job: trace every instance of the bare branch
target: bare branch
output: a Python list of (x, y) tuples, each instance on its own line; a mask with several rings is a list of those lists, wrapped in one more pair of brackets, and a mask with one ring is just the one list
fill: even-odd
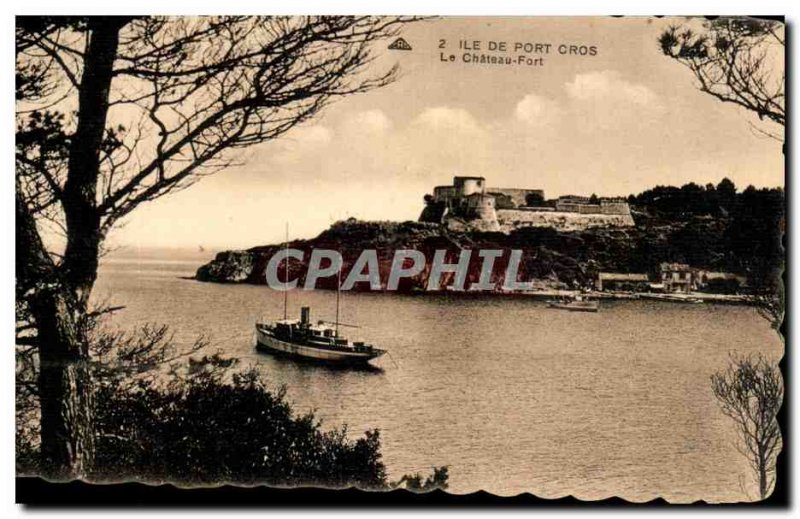
[[(763, 121), (770, 121), (783, 128), (785, 123), (784, 73), (777, 77), (772, 70), (782, 70), (784, 57), (784, 26), (777, 22), (743, 18), (721, 18), (704, 22), (703, 30), (695, 31), (690, 25), (670, 27), (661, 34), (659, 41), (662, 52), (690, 69), (698, 83), (700, 90), (723, 102), (735, 104), (755, 114)], [(774, 132), (766, 130), (765, 135), (774, 136)]]
[(723, 413), (734, 421), (741, 443), (737, 447), (740, 453), (747, 458), (759, 483), (759, 491), (761, 499), (765, 499), (772, 487), (776, 460), (782, 444), (781, 434), (777, 420), (777, 415), (782, 403), (783, 395), (783, 382), (779, 367), (760, 356), (752, 357), (738, 357), (734, 355), (726, 371), (714, 374), (711, 378), (712, 389)]
[(366, 73), (373, 58), (371, 44), (395, 34), (400, 26), (414, 18), (332, 17), (275, 18), (235, 17), (188, 19), (150, 19), (133, 21), (127, 29), (115, 74), (136, 87), (131, 95), (122, 92), (115, 95), (116, 102), (136, 107), (151, 125), (150, 140), (141, 144), (150, 146), (149, 161), (137, 171), (128, 171), (125, 181), (116, 167), (114, 189), (106, 192), (98, 209), (104, 218), (103, 228), (107, 229), (141, 203), (157, 198), (193, 182), (195, 177), (219, 170), (232, 159), (231, 150), (277, 138), (315, 115), (334, 99), (380, 87), (392, 81), (397, 73), (395, 66), (377, 74)]

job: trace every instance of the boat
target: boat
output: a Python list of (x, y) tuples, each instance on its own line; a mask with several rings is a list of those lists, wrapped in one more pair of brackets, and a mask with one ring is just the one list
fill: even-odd
[[(339, 326), (354, 326), (339, 322), (341, 274), (340, 269), (336, 295), (336, 318), (334, 322), (318, 321), (315, 325), (311, 321), (311, 308), (307, 306), (301, 307), (300, 319), (288, 319), (288, 290), (284, 292), (284, 318), (273, 322), (256, 322), (256, 350), (292, 357), (296, 359), (320, 362), (335, 365), (363, 365), (374, 359), (383, 355), (386, 351), (364, 342), (352, 341), (340, 335)], [(286, 257), (286, 273), (288, 279), (288, 226), (287, 224)]]
[(599, 301), (595, 300), (589, 300), (580, 295), (578, 295), (571, 299), (553, 300), (548, 301), (548, 307), (563, 310), (585, 312), (598, 312), (599, 308)]
[(689, 304), (701, 304), (705, 302), (702, 298), (687, 294), (673, 294), (651, 293), (642, 295), (649, 299)]
[(256, 348), (261, 351), (289, 356), (297, 359), (314, 361), (339, 365), (353, 365), (364, 364), (386, 353), (386, 351), (364, 342), (352, 341), (340, 335), (338, 329), (338, 323), (329, 323), (321, 320), (314, 324), (310, 320), (310, 307), (302, 307), (300, 319), (284, 319), (271, 323), (256, 323)]
[(662, 299), (667, 301), (683, 303), (692, 304), (702, 304), (704, 301), (700, 298), (688, 295), (669, 294), (665, 294)]

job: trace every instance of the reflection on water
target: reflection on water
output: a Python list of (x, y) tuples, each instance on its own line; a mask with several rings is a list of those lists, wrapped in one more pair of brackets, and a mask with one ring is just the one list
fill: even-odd
[[(259, 369), (275, 387), (283, 385), (299, 413), (314, 409), (327, 427), (346, 425), (354, 435), (373, 427), (381, 428), (385, 461), (392, 477), (442, 464), (450, 465), (451, 491), (461, 493), (482, 489), (506, 496), (528, 491), (547, 498), (572, 494), (585, 500), (617, 495), (636, 501), (654, 499), (728, 501), (744, 499), (738, 478), (749, 473), (745, 460), (735, 451), (732, 424), (718, 410), (709, 389), (709, 375), (726, 365), (729, 352), (761, 351), (778, 358), (783, 347), (766, 322), (750, 308), (632, 301), (604, 302), (599, 314), (574, 313), (548, 309), (540, 302), (517, 298), (345, 294), (342, 299), (342, 320), (361, 325), (347, 333), (351, 338), (365, 340), (391, 352), (366, 370), (337, 369), (256, 353), (252, 329), (256, 320), (283, 315), (283, 295), (259, 286), (205, 284), (179, 277), (193, 274), (198, 262), (146, 263), (110, 261), (102, 266), (95, 296), (127, 307), (112, 318), (115, 325), (128, 327), (147, 322), (169, 323), (178, 341), (189, 344), (203, 332), (225, 353)], [(312, 319), (333, 319), (335, 293), (295, 291), (290, 296), (290, 315), (299, 314), (300, 305), (312, 306)]]

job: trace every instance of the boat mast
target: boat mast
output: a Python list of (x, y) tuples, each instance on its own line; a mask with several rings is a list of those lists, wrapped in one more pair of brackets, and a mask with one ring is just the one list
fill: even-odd
[(338, 272), (337, 280), (336, 303), (335, 331), (335, 336), (338, 337), (339, 322), (340, 302), (341, 273), (342, 265), (340, 264)]
[[(286, 238), (284, 251), (285, 251), (284, 259), (285, 265), (285, 276), (284, 283), (288, 283), (289, 275), (288, 271), (289, 267), (288, 250), (289, 233), (288, 220), (286, 223)], [(284, 287), (284, 320), (288, 320), (288, 287)]]

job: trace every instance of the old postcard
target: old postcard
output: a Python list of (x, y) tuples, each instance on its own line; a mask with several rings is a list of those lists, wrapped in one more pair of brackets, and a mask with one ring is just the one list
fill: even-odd
[(53, 481), (172, 483), (181, 488), (227, 485), (430, 492), (602, 500), (732, 503), (766, 500), (780, 487), (783, 439), (777, 417), (783, 401), (784, 225), (785, 28), (782, 19), (662, 17), (417, 17), (413, 16), (17, 17), (16, 21), (16, 474)]

